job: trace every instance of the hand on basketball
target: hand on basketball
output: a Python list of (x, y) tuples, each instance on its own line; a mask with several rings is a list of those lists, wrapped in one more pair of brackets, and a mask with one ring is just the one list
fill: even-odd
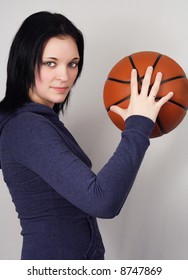
[(170, 92), (159, 100), (157, 102), (155, 99), (159, 90), (162, 77), (162, 76), (161, 72), (157, 73), (154, 83), (150, 91), (150, 89), (149, 88), (153, 69), (150, 65), (146, 71), (143, 81), (143, 82), (140, 94), (138, 91), (137, 73), (136, 69), (133, 69), (131, 73), (131, 94), (130, 101), (129, 105), (127, 109), (123, 109), (118, 106), (114, 105), (110, 107), (110, 110), (116, 113), (122, 117), (124, 121), (130, 116), (135, 115), (141, 115), (150, 118), (155, 123), (156, 119), (161, 107), (173, 96), (173, 92)]

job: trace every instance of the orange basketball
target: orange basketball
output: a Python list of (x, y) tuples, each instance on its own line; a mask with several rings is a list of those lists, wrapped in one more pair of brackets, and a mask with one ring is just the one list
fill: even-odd
[(129, 104), (130, 94), (130, 79), (131, 71), (133, 68), (137, 69), (138, 81), (138, 86), (140, 90), (147, 66), (153, 66), (153, 72), (151, 82), (151, 87), (153, 83), (157, 72), (162, 72), (163, 75), (160, 89), (155, 100), (158, 100), (172, 90), (174, 93), (173, 97), (162, 107), (159, 113), (153, 130), (150, 137), (158, 137), (171, 131), (178, 126), (185, 116), (188, 108), (188, 80), (185, 73), (178, 63), (177, 63), (171, 58), (156, 52), (146, 51), (135, 53), (122, 59), (111, 69), (104, 86), (104, 104), (109, 116), (112, 121), (119, 129), (124, 130), (126, 125), (120, 116), (110, 111), (110, 107), (113, 105), (117, 105), (123, 108), (127, 108)]

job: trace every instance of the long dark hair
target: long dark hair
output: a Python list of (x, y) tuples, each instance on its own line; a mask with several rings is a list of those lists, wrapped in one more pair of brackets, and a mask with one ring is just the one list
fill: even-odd
[[(35, 85), (35, 70), (37, 66), (40, 71), (40, 67), (42, 60), (42, 55), (45, 45), (50, 38), (58, 36), (71, 36), (76, 42), (80, 58), (78, 69), (78, 74), (75, 81), (75, 83), (82, 71), (84, 55), (84, 40), (81, 31), (66, 17), (60, 14), (43, 11), (33, 14), (25, 19), (15, 36), (11, 46), (7, 66), (7, 76), (6, 91), (4, 99), (0, 103), (0, 110), (8, 112), (16, 109), (26, 103), (31, 101), (28, 94), (30, 89)], [(57, 113), (64, 110), (65, 106), (67, 105), (70, 94), (70, 92), (63, 103), (55, 104), (53, 109)]]

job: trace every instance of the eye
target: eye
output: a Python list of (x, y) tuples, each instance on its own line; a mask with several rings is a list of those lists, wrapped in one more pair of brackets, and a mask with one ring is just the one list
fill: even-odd
[(73, 61), (69, 63), (69, 67), (72, 68), (76, 68), (78, 66), (78, 62)]
[(45, 65), (51, 68), (55, 67), (56, 65), (56, 63), (52, 61), (47, 61), (43, 63)]

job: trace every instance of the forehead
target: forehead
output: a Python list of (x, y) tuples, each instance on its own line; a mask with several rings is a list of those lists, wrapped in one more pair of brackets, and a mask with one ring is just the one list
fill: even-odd
[(58, 37), (53, 37), (48, 40), (44, 48), (43, 53), (43, 57), (57, 57), (57, 58), (62, 56), (71, 57), (71, 56), (75, 57), (79, 57), (79, 54), (76, 42), (75, 41), (71, 36), (60, 36)]

